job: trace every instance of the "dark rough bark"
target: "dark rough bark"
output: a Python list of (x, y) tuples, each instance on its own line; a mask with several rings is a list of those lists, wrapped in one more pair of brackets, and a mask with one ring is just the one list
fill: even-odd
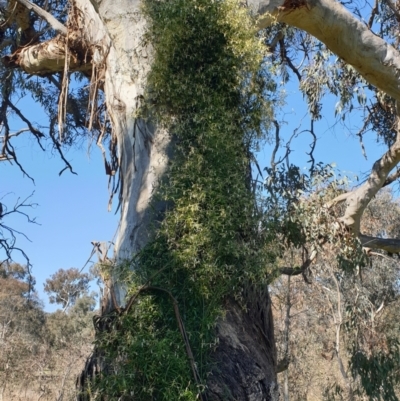
[[(227, 304), (227, 310), (225, 318), (220, 321), (217, 328), (219, 343), (213, 358), (216, 362), (214, 368), (207, 381), (207, 401), (277, 401), (279, 396), (275, 370), (276, 364), (276, 355), (270, 297), (266, 294), (265, 298), (252, 305), (255, 309), (242, 310), (235, 302), (231, 301)], [(256, 309), (258, 318), (254, 313)]]

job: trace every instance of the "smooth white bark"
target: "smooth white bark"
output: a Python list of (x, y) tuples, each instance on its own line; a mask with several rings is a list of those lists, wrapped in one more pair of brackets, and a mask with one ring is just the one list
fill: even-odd
[[(117, 143), (121, 185), (120, 200), (121, 214), (114, 254), (119, 262), (130, 260), (147, 243), (152, 222), (152, 213), (158, 212), (150, 207), (151, 198), (167, 166), (170, 140), (168, 133), (155, 127), (138, 116), (145, 95), (147, 75), (151, 67), (152, 49), (145, 39), (146, 23), (142, 13), (140, 0), (106, 0), (90, 3), (86, 0), (77, 0), (76, 5), (81, 10), (86, 10), (85, 20), (92, 22), (88, 34), (93, 36), (87, 39), (92, 43), (102, 43), (102, 47), (97, 45), (99, 54), (93, 58), (99, 69), (104, 69), (104, 87), (108, 114), (112, 122), (114, 139)], [(118, 305), (124, 305), (125, 291), (123, 285), (115, 279), (114, 289)]]
[(378, 160), (374, 164), (368, 180), (358, 188), (348, 194), (348, 196), (346, 200), (347, 206), (345, 213), (342, 219), (346, 226), (351, 229), (354, 233), (358, 235), (360, 230), (360, 223), (363, 212), (373, 198), (383, 186), (390, 172), (400, 161), (400, 140), (398, 139), (386, 153)]
[(259, 18), (259, 25), (260, 29), (270, 25), (275, 21), (283, 22), (306, 31), (324, 43), (330, 50), (356, 69), (368, 82), (377, 87), (395, 99), (400, 101), (400, 86), (399, 82), (400, 64), (400, 53), (378, 36), (372, 33), (365, 24), (349, 12), (339, 2), (332, 0), (296, 0), (292, 1), (278, 0), (249, 0), (248, 5)]

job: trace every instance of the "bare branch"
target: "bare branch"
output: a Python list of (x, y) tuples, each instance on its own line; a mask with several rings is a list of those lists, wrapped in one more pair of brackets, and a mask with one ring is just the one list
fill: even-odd
[[(25, 132), (31, 131), (28, 129), (30, 128), (24, 128), (22, 129), (21, 129), (15, 132), (9, 134), (8, 137), (9, 138), (16, 137)], [(4, 138), (0, 137), (1, 140), (4, 140), (2, 139)]]
[(35, 183), (34, 178), (29, 175), (20, 163), (16, 155), (14, 147), (11, 144), (7, 139), (6, 145), (5, 143), (5, 148), (7, 152), (7, 154), (11, 156), (11, 157), (7, 159), (12, 160), (13, 160), (17, 166), (18, 166), (22, 173), (26, 176), (34, 183)]
[(44, 149), (40, 141), (41, 138), (45, 137), (45, 135), (34, 127), (33, 126), (32, 124), (22, 113), (11, 101), (7, 99), (7, 105), (17, 114), (19, 118), (27, 124), (30, 132), (34, 135), (37, 140), (38, 144), (44, 152)]
[[(0, 262), (0, 264), (6, 261), (12, 261), (12, 253), (16, 251), (22, 254), (26, 261), (28, 266), (28, 272), (30, 276), (30, 260), (24, 251), (20, 248), (16, 246), (17, 236), (21, 236), (30, 241), (30, 239), (23, 233), (11, 227), (4, 223), (4, 219), (8, 216), (15, 214), (23, 215), (29, 223), (38, 224), (35, 220), (31, 218), (28, 214), (23, 211), (24, 208), (33, 208), (37, 206), (36, 202), (31, 204), (30, 200), (34, 193), (33, 193), (21, 201), (19, 197), (13, 207), (8, 210), (4, 203), (0, 203), (0, 247), (5, 253), (6, 259)], [(3, 200), (7, 194), (0, 199)]]
[(277, 32), (277, 33), (269, 44), (267, 44), (267, 47), (269, 52), (273, 52), (275, 49), (279, 41), (284, 38), (284, 35), (282, 31), (281, 30)]
[(368, 26), (370, 30), (373, 24), (374, 19), (378, 12), (378, 7), (379, 5), (378, 0), (375, 0), (375, 3), (373, 8), (371, 12), (370, 19), (369, 17)]
[(275, 126), (275, 144), (271, 157), (271, 169), (274, 173), (275, 172), (276, 166), (278, 163), (275, 161), (276, 155), (280, 145), (280, 133), (279, 135), (280, 128), (278, 123), (275, 119), (273, 122), (273, 123)]
[(55, 136), (55, 134), (53, 130), (53, 123), (51, 123), (51, 127), (49, 131), (50, 135), (50, 137), (61, 158), (64, 162), (66, 166), (59, 172), (60, 177), (62, 173), (67, 169), (69, 169), (72, 174), (77, 175), (77, 174), (73, 169), (71, 165), (66, 159), (61, 148), (61, 146), (59, 142)]
[(391, 184), (399, 178), (400, 178), (400, 169), (397, 170), (397, 171), (393, 173), (389, 176), (387, 178), (383, 185), (383, 187), (387, 186)]
[(296, 68), (287, 54), (285, 43), (283, 38), (279, 40), (279, 41), (281, 52), (281, 54), (282, 62), (287, 64), (289, 67), (295, 74), (300, 82), (301, 80), (301, 75), (297, 68)]
[(369, 250), (366, 252), (368, 256), (375, 256), (380, 257), (386, 260), (391, 261), (392, 261), (392, 258), (381, 253), (377, 252), (373, 252), (369, 249), (371, 248), (362, 248), (365, 250)]
[(396, 253), (400, 253), (400, 239), (388, 238), (381, 238), (365, 235), (360, 233), (358, 237), (363, 247), (366, 247), (372, 249), (380, 249), (392, 254)]
[(303, 274), (315, 259), (316, 259), (317, 255), (317, 251), (313, 250), (310, 257), (306, 259), (302, 265), (297, 267), (283, 267), (279, 268), (279, 273), (283, 275), (294, 276), (298, 275)]
[(310, 145), (310, 152), (307, 152), (306, 154), (311, 157), (310, 158), (309, 162), (311, 162), (310, 173), (312, 176), (314, 172), (315, 163), (314, 152), (316, 145), (317, 141), (317, 137), (314, 131), (314, 120), (315, 119), (311, 118), (310, 127), (309, 133), (312, 135), (313, 139), (312, 143)]
[[(371, 119), (371, 111), (364, 122), (363, 126), (357, 134), (356, 134), (359, 138), (359, 140), (363, 156), (367, 161), (367, 156), (365, 147), (363, 141), (363, 133), (365, 133), (365, 131)], [(368, 106), (367, 109), (369, 110)]]

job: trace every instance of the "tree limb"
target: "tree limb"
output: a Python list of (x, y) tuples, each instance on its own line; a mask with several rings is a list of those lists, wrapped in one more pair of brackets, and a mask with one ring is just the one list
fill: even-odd
[(347, 192), (342, 194), (341, 194), (336, 197), (332, 200), (326, 203), (325, 206), (325, 207), (329, 209), (336, 205), (340, 203), (342, 203), (347, 200), (348, 197), (350, 196), (351, 192)]
[(380, 238), (366, 235), (362, 234), (359, 234), (359, 239), (363, 247), (366, 247), (370, 249), (378, 249), (383, 250), (389, 253), (400, 253), (400, 239), (388, 238)]
[(277, 22), (283, 22), (306, 31), (324, 43), (330, 50), (356, 69), (368, 82), (380, 89), (395, 99), (400, 100), (399, 72), (400, 68), (400, 54), (383, 39), (373, 34), (365, 24), (350, 13), (338, 2), (330, 0), (248, 0), (249, 6), (259, 18), (258, 27), (262, 29)]
[(344, 215), (341, 220), (355, 235), (359, 235), (361, 218), (365, 209), (373, 198), (385, 183), (390, 172), (400, 161), (400, 139), (398, 135), (396, 141), (384, 155), (374, 163), (368, 179), (364, 184), (347, 194), (347, 206)]
[(67, 28), (60, 22), (51, 14), (43, 9), (27, 0), (16, 0), (17, 2), (25, 7), (29, 10), (33, 11), (34, 12), (48, 22), (51, 27), (57, 32), (65, 36), (67, 35)]
[(90, 61), (82, 60), (79, 53), (68, 49), (66, 53), (65, 38), (61, 36), (57, 36), (49, 41), (30, 46), (24, 47), (18, 49), (13, 54), (3, 57), (3, 62), (6, 67), (13, 68), (20, 68), (29, 74), (38, 75), (45, 75), (63, 71), (65, 66), (65, 57), (69, 58), (68, 62), (70, 71), (87, 71), (91, 69), (91, 65)]
[(313, 250), (310, 257), (306, 259), (302, 265), (301, 266), (291, 267), (283, 267), (279, 268), (279, 273), (283, 275), (294, 276), (298, 275), (303, 274), (315, 259), (317, 255), (317, 251)]
[(383, 185), (383, 187), (387, 186), (391, 184), (399, 178), (400, 178), (400, 169), (397, 170), (397, 171), (393, 173), (389, 176), (388, 176)]

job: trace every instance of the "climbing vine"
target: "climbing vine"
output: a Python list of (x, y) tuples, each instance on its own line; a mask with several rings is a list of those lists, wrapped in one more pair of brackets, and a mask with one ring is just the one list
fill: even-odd
[(251, 179), (251, 151), (267, 131), (271, 113), (269, 97), (274, 87), (263, 64), (263, 46), (248, 11), (235, 1), (195, 0), (176, 0), (162, 1), (146, 0), (144, 11), (150, 23), (147, 38), (153, 44), (155, 57), (148, 79), (147, 101), (139, 117), (152, 119), (172, 133), (174, 155), (154, 200), (169, 205), (160, 222), (155, 222), (153, 237), (146, 247), (133, 260), (121, 267), (129, 286), (130, 301), (117, 320), (117, 330), (103, 331), (98, 337), (98, 347), (103, 350), (107, 371), (97, 383), (95, 392), (111, 400), (126, 395), (136, 400), (194, 400), (201, 399), (208, 374), (215, 365), (211, 355), (216, 346), (215, 327), (217, 319), (223, 316), (225, 303), (228, 298), (234, 299), (245, 308), (245, 289), (249, 284), (265, 286), (274, 263), (274, 252), (259, 223)]

